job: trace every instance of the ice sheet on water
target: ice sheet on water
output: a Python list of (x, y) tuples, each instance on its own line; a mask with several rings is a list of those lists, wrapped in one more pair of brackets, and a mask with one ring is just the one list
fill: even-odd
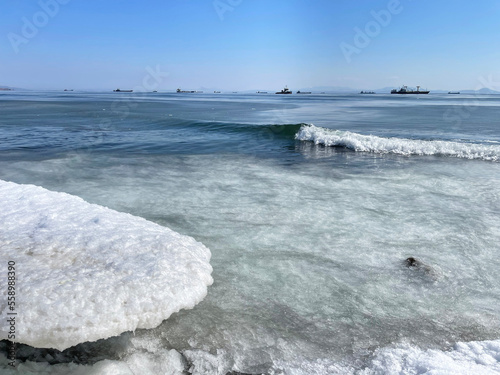
[[(16, 328), (16, 341), (36, 347), (64, 349), (80, 343), (114, 336), (126, 331), (157, 326), (173, 313), (186, 308), (192, 308), (206, 296), (207, 288), (212, 282), (209, 249), (194, 239), (143, 219), (86, 202), (80, 198), (63, 193), (52, 192), (38, 186), (17, 184), (0, 180), (0, 251), (2, 262), (6, 267), (9, 260), (15, 261), (18, 292), (16, 300), (19, 323)], [(5, 318), (0, 325), (0, 339), (7, 339), (8, 324)], [(1, 316), (6, 316), (8, 306), (6, 299), (0, 299)], [(1, 272), (2, 285), (6, 285), (6, 272)]]

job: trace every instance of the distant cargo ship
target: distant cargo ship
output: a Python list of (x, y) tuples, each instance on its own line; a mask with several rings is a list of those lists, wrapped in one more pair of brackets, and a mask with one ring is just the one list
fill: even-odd
[(12, 89), (10, 88), (0, 88), (0, 91), (12, 91)]
[(203, 91), (187, 90), (182, 90), (179, 88), (175, 91), (178, 93), (203, 93)]
[(408, 87), (407, 86), (403, 86), (398, 90), (395, 89), (391, 90), (391, 94), (427, 94), (431, 91), (423, 90), (425, 91), (420, 91), (420, 86), (417, 86), (417, 90), (408, 89)]
[(117, 89), (112, 91), (116, 92), (133, 92), (133, 90), (127, 90), (126, 90)]
[(360, 94), (375, 94), (375, 92), (373, 91), (361, 91)]
[(269, 92), (265, 91), (258, 91), (255, 93), (262, 94), (266, 94)]
[(300, 90), (295, 93), (300, 94), (311, 94), (311, 92), (307, 92), (301, 91)]
[(292, 91), (290, 90), (286, 87), (280, 91), (275, 93), (276, 94), (292, 94)]
[(452, 91), (448, 92), (448, 94), (460, 94), (460, 92), (458, 91)]

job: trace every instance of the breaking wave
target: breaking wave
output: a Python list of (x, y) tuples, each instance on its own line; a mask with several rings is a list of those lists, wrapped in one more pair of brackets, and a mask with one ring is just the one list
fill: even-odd
[(416, 140), (401, 138), (388, 138), (371, 135), (364, 135), (347, 131), (334, 130), (310, 125), (303, 125), (294, 137), (301, 141), (309, 141), (326, 146), (337, 147), (344, 147), (355, 151), (385, 154), (414, 155), (424, 155), (445, 156), (469, 159), (476, 159), (492, 161), (500, 161), (500, 146), (496, 145), (489, 145), (461, 142), (434, 140)]

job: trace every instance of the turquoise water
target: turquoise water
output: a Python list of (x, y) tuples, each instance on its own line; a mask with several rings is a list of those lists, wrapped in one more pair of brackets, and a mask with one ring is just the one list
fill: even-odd
[[(117, 338), (79, 348), (82, 363), (123, 358), (123, 341), (140, 338), (165, 349), (176, 349), (194, 363), (213, 355), (223, 371), (296, 373), (308, 363), (320, 363), (316, 373), (334, 373), (331, 366), (343, 366), (357, 372), (369, 367), (376, 350), (398, 345), (409, 345), (413, 348), (447, 350), (456, 342), (500, 339), (499, 227), (500, 201), (500, 139), (498, 115), (500, 100), (497, 96), (433, 95), (412, 98), (390, 95), (330, 95), (284, 96), (248, 94), (92, 93), (15, 92), (0, 94), (0, 179), (37, 185), (82, 197), (86, 201), (145, 218), (197, 239), (211, 249), (214, 282), (204, 300), (192, 310), (180, 311), (158, 327)], [(425, 269), (405, 268), (404, 260), (412, 255), (428, 265)]]

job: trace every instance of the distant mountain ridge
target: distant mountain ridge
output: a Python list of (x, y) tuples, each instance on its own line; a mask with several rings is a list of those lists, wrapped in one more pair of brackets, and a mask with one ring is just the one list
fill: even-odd
[(4, 89), (9, 89), (13, 91), (26, 91), (26, 89), (15, 87), (10, 86), (0, 85), (0, 89), (6, 90)]

